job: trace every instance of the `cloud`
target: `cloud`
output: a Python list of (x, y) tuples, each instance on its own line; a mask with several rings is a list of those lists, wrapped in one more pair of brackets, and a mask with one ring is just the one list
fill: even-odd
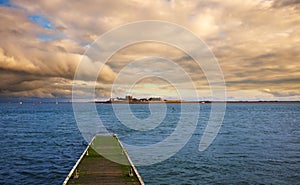
[(299, 96), (300, 91), (299, 93), (299, 91), (290, 91), (286, 92), (278, 91), (274, 91), (269, 89), (265, 89), (262, 91), (270, 94), (274, 96), (275, 97), (288, 97), (295, 96)]
[[(53, 94), (60, 94), (63, 96), (70, 96), (71, 91), (70, 86), (76, 67), (80, 60), (83, 48), (73, 41), (66, 39), (54, 40), (45, 42), (40, 40), (37, 36), (39, 33), (50, 34), (51, 30), (45, 29), (34, 23), (29, 19), (25, 10), (5, 7), (0, 7), (1, 11), (1, 15), (0, 24), (6, 26), (1, 26), (0, 31), (1, 40), (0, 47), (0, 76), (1, 82), (0, 87), (2, 96), (24, 96), (47, 97), (53, 97)], [(62, 87), (57, 88), (60, 83)]]
[[(77, 67), (89, 45), (100, 35), (111, 29), (129, 22), (150, 19), (169, 21), (186, 27), (206, 42), (215, 55), (223, 71), (229, 92), (233, 97), (244, 98), (237, 95), (247, 90), (247, 97), (264, 97), (268, 98), (272, 95), (294, 99), (300, 98), (298, 81), (300, 77), (300, 56), (299, 52), (300, 44), (300, 21), (299, 2), (295, 0), (271, 0), (267, 1), (255, 0), (242, 1), (238, 0), (164, 1), (166, 0), (146, 1), (133, 0), (129, 1), (107, 1), (103, 0), (75, 1), (52, 1), (12, 0), (9, 6), (0, 6), (0, 25), (0, 35), (1, 39), (0, 48), (0, 96), (36, 96), (43, 97), (70, 96), (72, 83), (78, 83), (72, 81)], [(93, 61), (88, 61), (81, 71), (82, 78), (80, 83), (86, 82), (89, 87), (91, 76), (98, 76), (98, 96), (110, 96), (111, 84), (118, 75), (118, 73), (132, 61), (147, 56), (158, 56), (170, 59), (182, 67), (191, 77), (199, 91), (204, 89), (209, 90), (207, 81), (202, 71), (193, 60), (182, 51), (159, 43), (141, 43), (124, 48), (113, 56), (104, 66), (100, 74), (95, 65), (100, 66)], [(151, 70), (151, 64), (158, 65), (163, 72), (173, 70), (163, 62), (155, 62), (150, 60), (148, 66), (140, 65), (130, 69), (124, 79), (133, 77), (136, 72), (147, 67)], [(144, 94), (149, 87), (142, 84), (139, 87), (140, 92)], [(161, 81), (152, 79), (150, 83), (157, 84), (159, 91)], [(176, 69), (170, 78), (176, 79)], [(271, 93), (261, 89), (272, 89)], [(119, 91), (125, 93), (124, 89)]]
[(297, 8), (300, 8), (300, 1), (298, 0), (276, 0), (273, 2), (273, 6), (275, 7), (279, 7), (290, 6)]

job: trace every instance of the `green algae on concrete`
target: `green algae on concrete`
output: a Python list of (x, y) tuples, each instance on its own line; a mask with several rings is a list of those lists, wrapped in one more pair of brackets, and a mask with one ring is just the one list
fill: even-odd
[[(116, 136), (96, 136), (89, 146), (85, 152), (83, 157), (74, 171), (69, 175), (65, 181), (68, 184), (131, 184), (144, 184), (141, 178), (133, 164), (131, 162), (125, 150), (120, 142)], [(120, 163), (112, 162), (114, 161), (119, 161)], [(108, 159), (102, 156), (108, 157)]]

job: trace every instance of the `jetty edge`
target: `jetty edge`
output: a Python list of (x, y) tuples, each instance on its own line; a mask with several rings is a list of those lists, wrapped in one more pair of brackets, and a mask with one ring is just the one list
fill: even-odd
[[(144, 185), (144, 182), (137, 169), (130, 158), (126, 150), (117, 136), (118, 135), (97, 135), (93, 138), (77, 161), (67, 176), (62, 184), (64, 185), (71, 184), (108, 184), (106, 185), (115, 184), (121, 184)], [(116, 159), (116, 161), (122, 161), (122, 164), (116, 163), (106, 158), (100, 153), (105, 152), (105, 156), (110, 155), (111, 159)], [(95, 147), (101, 151), (99, 153), (94, 150)]]

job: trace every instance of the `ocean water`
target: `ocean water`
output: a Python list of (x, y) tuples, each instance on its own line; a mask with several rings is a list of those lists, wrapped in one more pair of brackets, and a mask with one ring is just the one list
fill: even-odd
[[(209, 118), (211, 108), (209, 104), (201, 104), (201, 109), (197, 126), (188, 143), (175, 155), (165, 161), (149, 166), (139, 166), (138, 169), (146, 184), (300, 184), (300, 104), (227, 104), (226, 112), (222, 126), (216, 138), (207, 150), (202, 152), (198, 151), (199, 141)], [(12, 104), (0, 103), (0, 184), (61, 184), (85, 148), (85, 142), (77, 126), (71, 103), (52, 104), (48, 103), (35, 105), (30, 103), (18, 104)], [(168, 104), (166, 116), (161, 124), (157, 128), (142, 132), (134, 131), (121, 124), (114, 113), (111, 105), (103, 104), (96, 104), (99, 116), (108, 130), (113, 133), (117, 133), (124, 143), (140, 145), (147, 145), (159, 142), (173, 133), (180, 116), (180, 104)], [(143, 119), (149, 117), (150, 113), (148, 105), (130, 105), (131, 110), (136, 117)]]

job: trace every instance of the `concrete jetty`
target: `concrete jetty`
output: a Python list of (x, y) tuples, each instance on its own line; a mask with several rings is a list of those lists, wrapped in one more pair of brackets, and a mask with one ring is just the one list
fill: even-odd
[[(144, 185), (142, 178), (138, 172), (136, 168), (132, 162), (127, 152), (120, 141), (117, 136), (95, 136), (85, 150), (72, 169), (68, 175), (62, 185), (73, 184), (96, 184), (109, 185), (113, 184), (116, 185), (120, 184), (137, 185)], [(106, 158), (101, 155), (109, 156), (110, 159), (117, 161), (121, 161), (122, 164), (116, 163)], [(100, 151), (98, 154), (94, 149)]]

